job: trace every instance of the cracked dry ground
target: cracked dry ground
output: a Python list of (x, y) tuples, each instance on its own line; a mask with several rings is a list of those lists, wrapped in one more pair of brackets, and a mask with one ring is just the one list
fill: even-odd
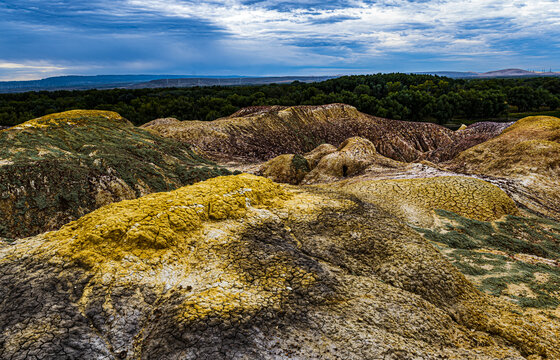
[(273, 359), (290, 358), (313, 359), (552, 359), (560, 357), (559, 324), (553, 319), (526, 312), (516, 306), (480, 292), (420, 234), (386, 210), (330, 188), (304, 188), (278, 184), (250, 174), (215, 178), (170, 192), (154, 194), (105, 206), (58, 230), (0, 246), (0, 359), (44, 358), (95, 359)]

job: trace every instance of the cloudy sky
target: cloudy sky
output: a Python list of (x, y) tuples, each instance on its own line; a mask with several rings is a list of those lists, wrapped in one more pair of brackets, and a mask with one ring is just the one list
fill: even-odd
[(205, 75), (308, 75), (449, 70), (468, 71), (485, 71), (513, 67), (536, 70), (549, 69), (560, 71), (560, 1), (522, 0), (421, 0), (341, 1), (222, 0), (200, 1), (178, 0), (0, 0), (0, 80), (24, 80), (71, 74), (182, 74)]

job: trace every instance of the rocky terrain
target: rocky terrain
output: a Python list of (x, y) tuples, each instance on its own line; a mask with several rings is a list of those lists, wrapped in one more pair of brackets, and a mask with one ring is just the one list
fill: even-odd
[(137, 128), (116, 113), (103, 111), (69, 111), (32, 120), (0, 132), (0, 220), (0, 237), (15, 238), (28, 236), (55, 229), (97, 208), (115, 201), (134, 198), (153, 192), (170, 190), (218, 175), (225, 175), (229, 172), (202, 158), (183, 145)]
[(173, 191), (108, 205), (54, 232), (23, 240), (2, 249), (0, 292), (2, 296), (0, 355), (5, 358), (47, 357), (136, 358), (419, 358), (521, 358), (528, 356), (559, 357), (558, 323), (545, 317), (521, 313), (521, 309), (478, 292), (440, 253), (410, 227), (382, 209), (337, 192), (282, 186), (259, 177), (241, 175), (217, 178)]
[[(139, 130), (113, 112), (78, 112), (46, 117), (0, 132), (3, 142), (10, 141), (10, 157), (0, 157), (0, 176), (33, 180), (33, 167), (51, 187), (28, 184), (9, 201), (0, 202), (9, 219), (21, 216), (7, 227), (13, 234), (34, 235), (14, 240), (0, 239), (0, 358), (99, 359), (560, 359), (560, 223), (558, 219), (559, 119), (547, 117), (526, 118), (514, 123), (477, 123), (454, 132), (434, 124), (410, 123), (367, 116), (346, 105), (335, 104), (316, 107), (260, 107), (243, 109), (229, 117), (211, 122), (158, 119)], [(93, 206), (78, 208), (82, 212), (50, 226), (26, 234), (26, 219), (55, 219), (66, 211), (53, 205), (42, 209), (32, 202), (38, 194), (51, 199), (79, 189), (79, 199)], [(112, 191), (106, 203), (96, 203), (100, 185), (89, 176), (82, 182), (79, 171), (57, 172), (65, 164), (90, 173), (107, 171), (131, 189), (126, 197)], [(237, 169), (254, 173), (224, 176)], [(41, 168), (43, 158), (59, 162)], [(24, 198), (21, 208), (7, 206)]]
[(264, 161), (286, 153), (305, 153), (324, 143), (338, 146), (348, 138), (354, 136), (366, 138), (374, 144), (380, 154), (401, 161), (412, 161), (419, 157), (421, 153), (452, 143), (453, 132), (443, 127), (428, 123), (415, 123), (377, 118), (358, 112), (354, 107), (342, 104), (331, 104), (323, 106), (307, 106), (285, 107), (279, 106), (246, 108), (228, 117), (209, 122), (197, 121), (179, 121), (162, 123), (158, 120), (141, 126), (159, 133), (163, 136), (173, 138), (193, 145), (195, 149), (217, 160), (240, 160), (244, 162)]
[(512, 196), (529, 209), (554, 218), (560, 221), (560, 192), (558, 191), (560, 183), (560, 119), (554, 117), (536, 116), (522, 119), (506, 129), (497, 137), (473, 147), (461, 153), (445, 167), (452, 171), (469, 174), (476, 174), (505, 180)]

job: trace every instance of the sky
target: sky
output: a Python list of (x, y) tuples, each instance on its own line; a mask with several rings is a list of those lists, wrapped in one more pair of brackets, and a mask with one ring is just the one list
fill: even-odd
[(132, 74), (231, 75), (263, 76), (272, 75), (328, 75), (388, 72), (458, 71), (485, 71), (509, 68), (560, 70), (560, 1), (528, 0), (421, 0), (341, 1), (223, 0), (200, 1), (180, 0), (0, 0), (0, 80), (28, 80), (62, 75)]

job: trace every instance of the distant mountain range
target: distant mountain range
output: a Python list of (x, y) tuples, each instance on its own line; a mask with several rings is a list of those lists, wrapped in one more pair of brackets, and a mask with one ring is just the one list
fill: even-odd
[[(96, 76), (61, 76), (29, 81), (0, 81), (0, 93), (24, 92), (29, 91), (77, 90), (96, 89), (127, 88), (131, 89), (148, 88), (180, 87), (209, 86), (263, 85), (274, 83), (290, 83), (294, 81), (307, 82), (319, 82), (340, 76), (286, 76), (278, 77), (212, 76), (177, 75), (98, 75)], [(536, 72), (519, 69), (505, 69), (483, 73), (473, 72), (439, 71), (429, 72), (419, 72), (415, 74), (426, 74), (442, 76), (453, 78), (479, 78), (514, 77), (560, 76), (560, 72)]]
[(512, 68), (510, 69), (506, 69), (486, 72), (482, 73), (474, 72), (466, 72), (444, 71), (426, 72), (416, 73), (419, 74), (426, 74), (442, 76), (453, 78), (486, 78), (509, 77), (530, 77), (553, 76), (560, 76), (560, 72), (542, 72), (530, 71), (519, 69)]
[(6, 81), (0, 82), (0, 93), (35, 91), (74, 90), (99, 89), (124, 88), (136, 89), (145, 88), (184, 87), (224, 85), (222, 86), (245, 85), (259, 85), (275, 83), (290, 83), (294, 81), (309, 82), (318, 82), (337, 77), (338, 76), (297, 76), (275, 77), (254, 77), (232, 76), (228, 77), (210, 76), (199, 77), (186, 75), (99, 75), (95, 76), (66, 76), (52, 77), (40, 80), (22, 81)]

